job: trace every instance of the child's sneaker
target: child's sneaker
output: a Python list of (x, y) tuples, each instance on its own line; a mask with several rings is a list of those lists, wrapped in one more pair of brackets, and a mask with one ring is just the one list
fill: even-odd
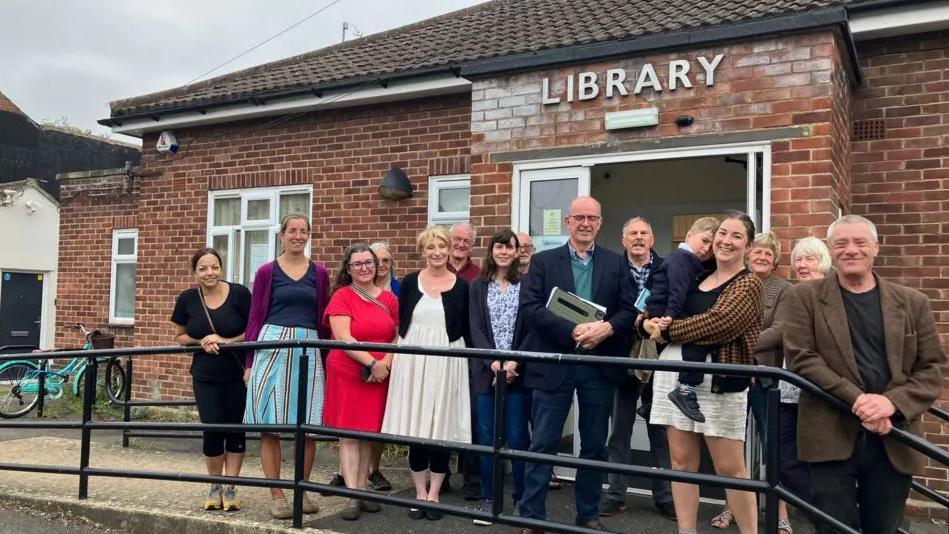
[(694, 421), (701, 423), (705, 423), (705, 416), (701, 413), (694, 387), (680, 384), (679, 387), (668, 393), (668, 398), (685, 416)]

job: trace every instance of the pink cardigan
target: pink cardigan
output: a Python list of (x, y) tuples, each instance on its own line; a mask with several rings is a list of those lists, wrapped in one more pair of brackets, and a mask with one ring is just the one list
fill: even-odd
[[(245, 336), (245, 341), (256, 341), (268, 317), (271, 294), (273, 273), (275, 261), (271, 261), (261, 266), (256, 273), (252, 292), (251, 305)], [(322, 317), (328, 301), (329, 279), (328, 272), (322, 264), (313, 261), (317, 282), (317, 317)], [(245, 358), (245, 368), (251, 368), (256, 351), (247, 351)], [(317, 328), (320, 339), (328, 339), (328, 330), (323, 324)]]

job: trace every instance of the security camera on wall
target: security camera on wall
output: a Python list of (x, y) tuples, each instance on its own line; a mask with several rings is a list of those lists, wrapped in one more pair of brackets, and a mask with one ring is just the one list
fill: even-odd
[(160, 153), (177, 153), (179, 146), (176, 137), (170, 130), (166, 130), (161, 132), (161, 133), (156, 144), (156, 150)]

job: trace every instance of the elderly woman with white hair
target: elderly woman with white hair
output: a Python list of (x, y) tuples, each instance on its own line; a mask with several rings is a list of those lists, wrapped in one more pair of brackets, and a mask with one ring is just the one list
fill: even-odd
[(372, 243), (369, 247), (375, 254), (378, 260), (378, 266), (375, 279), (375, 285), (381, 289), (391, 291), (397, 298), (399, 294), (400, 283), (395, 274), (395, 269), (394, 260), (391, 254), (389, 244), (383, 241)]

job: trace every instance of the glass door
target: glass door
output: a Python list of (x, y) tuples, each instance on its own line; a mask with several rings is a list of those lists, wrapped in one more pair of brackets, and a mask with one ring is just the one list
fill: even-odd
[(548, 169), (526, 170), (519, 172), (517, 230), (529, 232), (537, 252), (557, 247), (565, 243), (568, 239), (564, 218), (568, 213), (570, 204), (576, 197), (590, 194), (590, 168), (585, 166)]

